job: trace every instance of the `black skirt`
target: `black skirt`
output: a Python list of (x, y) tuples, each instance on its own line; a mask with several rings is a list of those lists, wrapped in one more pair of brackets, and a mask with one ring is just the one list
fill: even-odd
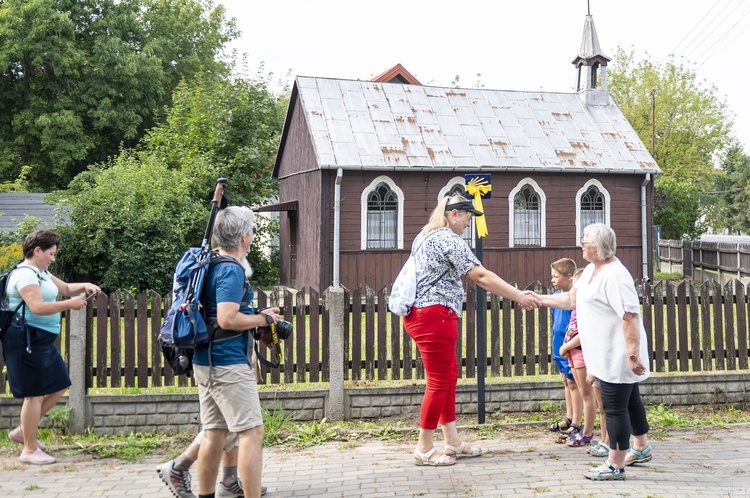
[(71, 387), (71, 382), (64, 361), (54, 342), (58, 336), (45, 330), (27, 325), (31, 341), (30, 345), (31, 353), (27, 352), (27, 341), (26, 334), (16, 329), (9, 329), (2, 341), (4, 361), (7, 367), (7, 376), (13, 398), (22, 398), (48, 395)]

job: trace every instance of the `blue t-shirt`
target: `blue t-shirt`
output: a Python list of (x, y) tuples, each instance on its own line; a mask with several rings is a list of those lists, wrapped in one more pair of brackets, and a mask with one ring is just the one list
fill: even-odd
[[(246, 277), (242, 268), (232, 262), (223, 262), (211, 268), (207, 277), (204, 289), (204, 300), (206, 321), (217, 318), (217, 303), (230, 302), (240, 304), (240, 312), (244, 314), (254, 314), (254, 310), (251, 305), (242, 303), (252, 303), (254, 296), (252, 288), (248, 285), (247, 292), (243, 297), (243, 291), (245, 287)], [(212, 342), (211, 346), (212, 364), (216, 366), (224, 366), (248, 363), (249, 333), (244, 333), (237, 337)], [(195, 347), (193, 363), (198, 365), (208, 366), (208, 344)]]
[[(23, 263), (9, 275), (7, 286), (8, 305), (10, 310), (15, 310), (22, 300), (20, 292), (23, 288), (29, 285), (39, 285), (43, 302), (56, 302), (59, 290), (51, 278), (51, 274), (47, 271), (41, 272), (38, 267)], [(61, 315), (59, 312), (48, 315), (38, 315), (31, 312), (27, 305), (24, 316), (26, 324), (58, 335), (60, 331), (60, 319)]]
[[(553, 308), (550, 311), (553, 320), (552, 329), (552, 338), (553, 358), (562, 359), (563, 357), (559, 353), (560, 348), (563, 344), (570, 320), (572, 310), (564, 310)], [(553, 294), (557, 294), (563, 291), (559, 289)]]

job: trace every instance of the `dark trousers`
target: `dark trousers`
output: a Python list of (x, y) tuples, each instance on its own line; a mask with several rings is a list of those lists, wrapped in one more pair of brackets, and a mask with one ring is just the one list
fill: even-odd
[(630, 438), (631, 434), (638, 436), (646, 434), (649, 429), (645, 409), (639, 391), (639, 384), (617, 384), (600, 381), (600, 385), (603, 407), (606, 417), (607, 429), (610, 441), (610, 448), (617, 450), (625, 450), (629, 449)]

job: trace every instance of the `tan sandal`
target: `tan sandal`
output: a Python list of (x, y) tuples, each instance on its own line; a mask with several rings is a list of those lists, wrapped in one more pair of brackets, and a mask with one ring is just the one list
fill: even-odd
[(436, 453), (437, 449), (433, 447), (429, 452), (422, 453), (417, 450), (414, 453), (414, 463), (418, 466), (448, 466), (456, 464), (456, 459), (453, 457), (442, 453), (436, 460), (432, 461), (430, 459), (431, 456)]
[[(462, 458), (472, 458), (480, 456), (483, 454), (482, 448), (469, 445), (465, 442), (461, 442), (459, 446), (454, 446), (446, 444), (445, 446), (445, 450), (450, 450), (455, 454), (447, 456), (453, 456), (457, 459)], [(468, 447), (468, 453), (466, 450)]]

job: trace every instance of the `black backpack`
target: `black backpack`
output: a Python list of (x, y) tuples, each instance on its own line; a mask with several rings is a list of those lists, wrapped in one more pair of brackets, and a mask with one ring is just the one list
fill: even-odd
[[(10, 327), (14, 317), (21, 311), (22, 317), (25, 313), (25, 303), (22, 299), (20, 304), (13, 310), (9, 310), (9, 299), (7, 295), (7, 283), (11, 274), (18, 268), (21, 263), (19, 263), (9, 271), (1, 275), (0, 276), (0, 342), (4, 337), (6, 330)], [(34, 269), (29, 267), (38, 276), (38, 274)]]

